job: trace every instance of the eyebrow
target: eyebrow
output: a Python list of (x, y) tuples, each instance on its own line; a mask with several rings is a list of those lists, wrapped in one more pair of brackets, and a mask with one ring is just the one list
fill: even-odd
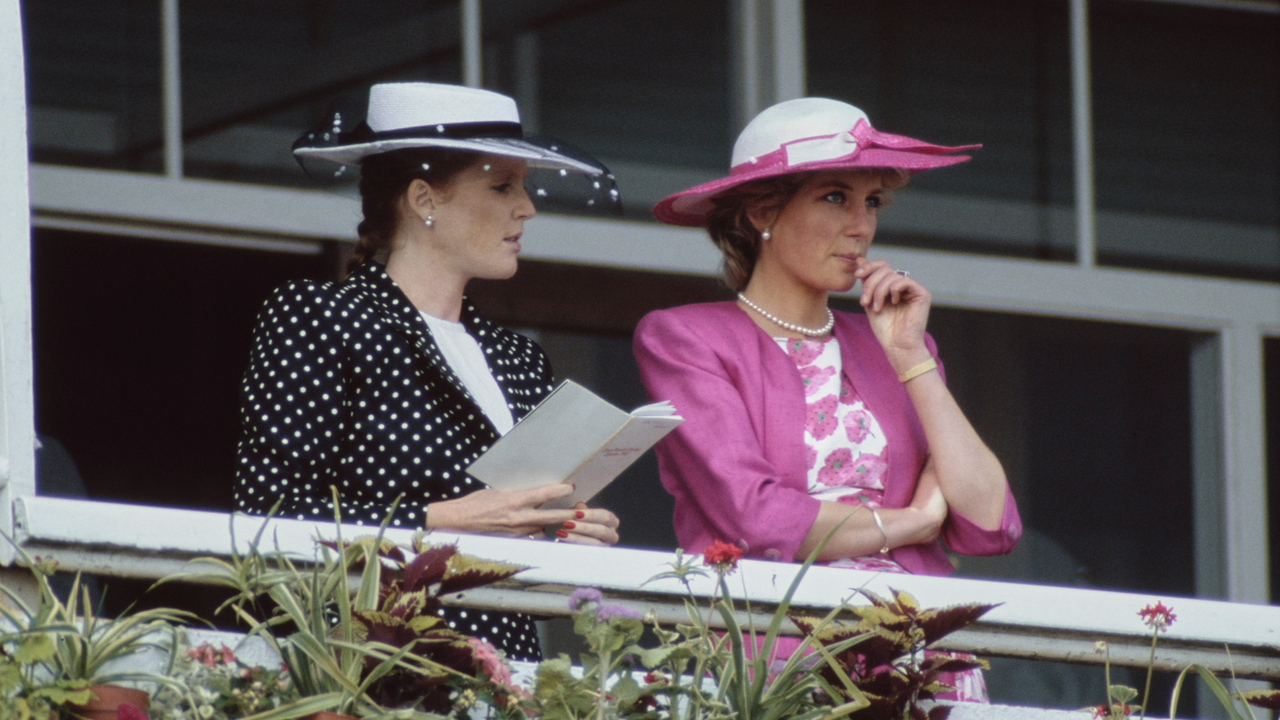
[[(833, 188), (854, 192), (854, 187), (846, 182), (841, 180), (829, 180), (816, 187), (819, 190), (825, 190)], [(870, 192), (884, 192), (883, 183), (881, 186), (875, 188)]]

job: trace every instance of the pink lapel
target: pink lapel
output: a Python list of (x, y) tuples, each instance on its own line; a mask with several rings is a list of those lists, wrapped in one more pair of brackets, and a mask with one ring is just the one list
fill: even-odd
[(927, 447), (923, 431), (910, 399), (887, 359), (865, 316), (847, 313), (837, 313), (836, 335), (840, 343), (843, 371), (885, 433), (888, 444), (888, 473), (886, 481), (885, 506), (902, 507), (910, 502), (915, 484), (927, 453)]

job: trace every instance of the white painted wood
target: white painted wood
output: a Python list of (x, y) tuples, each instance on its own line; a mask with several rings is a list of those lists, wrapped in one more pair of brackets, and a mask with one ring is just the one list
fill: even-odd
[(463, 84), (469, 87), (481, 87), (483, 83), (481, 19), (481, 0), (461, 0), (461, 10), (460, 29), (462, 53)]
[[(761, 75), (760, 0), (733, 0), (730, 5), (731, 38), (730, 43), (732, 60), (731, 93), (733, 101), (734, 136), (763, 108), (762, 98), (768, 91), (762, 86)], [(651, 206), (661, 199), (662, 195), (649, 202), (647, 198), (639, 201)], [(635, 195), (629, 189), (625, 200), (635, 202)], [(617, 168), (610, 164), (616, 173)]]
[[(35, 484), (31, 333), (29, 200), (27, 190), (27, 138), (25, 77), (21, 15), (18, 0), (0, 0), (0, 94), (5, 100), (0, 106), (0, 530), (12, 532), (12, 519), (9, 509), (12, 497), (34, 493)], [(0, 565), (7, 565), (12, 559), (12, 548), (0, 540)]]
[(1088, 0), (1071, 0), (1070, 8), (1073, 144), (1074, 156), (1074, 178), (1077, 242), (1076, 247), (1077, 263), (1083, 267), (1092, 267), (1096, 261), (1095, 193), (1094, 184), (1091, 91), (1090, 46), (1088, 26)]
[(183, 175), (183, 123), (182, 116), (179, 5), (178, 0), (163, 0), (161, 4), (161, 48), (163, 108), (164, 164), (166, 177), (179, 180)]
[(770, 104), (806, 96), (806, 87), (805, 26), (802, 0), (772, 0), (773, 10), (772, 24), (773, 97)]
[(1226, 413), (1222, 389), (1223, 368), (1226, 362), (1226, 344), (1220, 334), (1197, 336), (1192, 342), (1190, 357), (1191, 462), (1192, 467), (1195, 576), (1196, 596), (1206, 598), (1223, 598), (1227, 596), (1225, 539), (1224, 480), (1226, 472), (1223, 454)]
[[(969, 630), (949, 636), (940, 647), (983, 653), (1100, 664), (1092, 643), (1103, 638), (1111, 644), (1112, 663), (1145, 666), (1151, 636), (1136, 612), (1157, 599), (1174, 608), (1179, 619), (1162, 641), (1157, 661), (1161, 666), (1178, 667), (1192, 660), (1223, 669), (1232, 666), (1240, 677), (1280, 677), (1270, 649), (1280, 644), (1280, 608), (1186, 598), (961, 579), (874, 573), (818, 567), (811, 569), (794, 598), (798, 606), (827, 609), (844, 599), (860, 603), (853, 591), (861, 586), (885, 596), (893, 587), (912, 593), (927, 608), (962, 603), (1002, 603)], [(174, 572), (184, 559), (202, 555), (225, 556), (230, 550), (228, 530), (232, 522), (241, 552), (264, 521), (260, 518), (51, 498), (20, 498), (15, 507), (21, 541), (29, 552), (55, 558), (66, 568), (147, 577)], [(649, 581), (669, 569), (675, 554), (622, 548), (585, 547), (566, 544), (484, 536), (432, 533), (432, 543), (456, 543), (464, 553), (531, 566), (512, 585), (465, 593), (454, 600), (467, 606), (515, 609), (546, 614), (568, 614), (564, 596), (576, 586), (595, 586), (643, 611), (653, 610), (674, 621), (679, 619), (686, 588), (674, 579)], [(729, 585), (732, 595), (770, 613), (800, 568), (796, 564), (744, 560)], [(332, 524), (273, 519), (263, 545), (305, 558), (312, 555), (315, 536), (332, 536)], [(689, 583), (694, 594), (705, 597), (715, 591), (712, 577), (696, 577)], [(388, 538), (407, 545), (413, 533), (388, 530)], [(347, 538), (373, 530), (345, 527)], [(1222, 652), (1224, 642), (1232, 647), (1230, 662)], [(86, 542), (86, 527), (94, 527), (93, 537)]]
[(1225, 519), (1227, 554), (1227, 595), (1229, 599), (1246, 602), (1267, 602), (1270, 594), (1264, 391), (1263, 343), (1256, 325), (1238, 321), (1222, 334), (1228, 352), (1225, 373), (1228, 397), (1225, 436), (1228, 451), (1225, 496)]
[[(284, 236), (352, 240), (360, 218), (358, 200), (340, 192), (272, 188), (199, 180), (166, 183), (154, 175), (36, 165), (32, 169), (32, 205), (37, 224), (55, 216), (91, 216), (124, 226), (190, 228), (221, 228), (233, 233), (272, 233)], [(897, 193), (892, 207), (879, 220), (882, 237), (891, 238), (895, 233), (999, 242), (1014, 251), (1040, 244), (1045, 227), (1051, 244), (1066, 248), (1073, 242), (1075, 223), (1073, 209), (990, 198), (961, 196), (910, 189)], [(1098, 214), (1099, 232), (1108, 239), (1108, 246), (1130, 248), (1156, 255), (1175, 247), (1178, 258), (1220, 265), (1244, 265), (1252, 259), (1262, 265), (1280, 265), (1280, 228), (1104, 210)], [(716, 178), (716, 173), (706, 170), (651, 165), (605, 159), (621, 183), (626, 204), (646, 206), (677, 190)], [(591, 232), (576, 233), (577, 241), (598, 246), (618, 221), (599, 218)], [(530, 231), (558, 232), (557, 216), (543, 215), (528, 225)], [(710, 245), (701, 231), (685, 230), (699, 245)], [(651, 232), (659, 232), (664, 226), (643, 224)], [(276, 144), (285, 146), (291, 138), (279, 137)], [(705, 270), (686, 267), (684, 271), (701, 272)], [(625, 254), (614, 262), (626, 263)]]
[(292, 239), (326, 239), (353, 240), (361, 217), (358, 200), (330, 192), (286, 189), (193, 179), (174, 181), (155, 175), (34, 165), (31, 170), (32, 212), (38, 217), (69, 217), (83, 219), (112, 219), (142, 225), (163, 225), (189, 229), (235, 231), (243, 235), (257, 234)]

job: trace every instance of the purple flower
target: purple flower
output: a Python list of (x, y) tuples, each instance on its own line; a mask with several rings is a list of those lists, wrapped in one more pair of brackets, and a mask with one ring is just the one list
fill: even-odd
[(597, 610), (597, 621), (604, 622), (615, 617), (620, 617), (636, 619), (640, 619), (641, 615), (636, 611), (621, 605), (613, 604), (603, 604)]
[(582, 606), (589, 602), (600, 603), (603, 599), (601, 592), (595, 588), (579, 588), (570, 594), (568, 602), (568, 606), (570, 610), (575, 612), (582, 608)]

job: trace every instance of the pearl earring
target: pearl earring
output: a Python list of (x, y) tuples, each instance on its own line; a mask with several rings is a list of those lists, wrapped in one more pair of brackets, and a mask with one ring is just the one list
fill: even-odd
[(425, 218), (424, 222), (425, 226), (429, 229), (433, 227), (434, 223), (434, 219), (433, 215), (430, 215)]
[(771, 230), (767, 227), (761, 231), (761, 238), (763, 241), (767, 241), (771, 240)]

